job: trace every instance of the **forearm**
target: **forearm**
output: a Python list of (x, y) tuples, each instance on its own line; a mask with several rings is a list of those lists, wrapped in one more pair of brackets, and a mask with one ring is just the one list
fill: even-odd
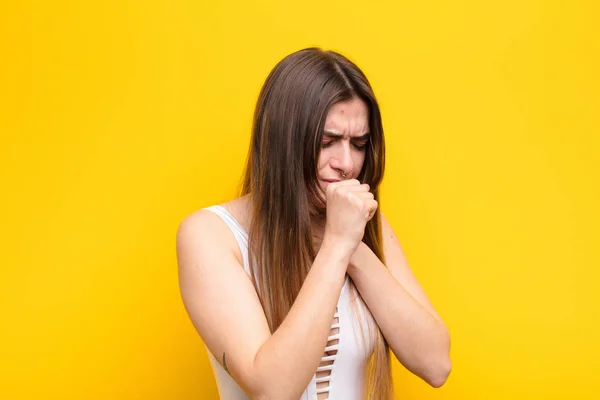
[(346, 276), (346, 270), (351, 253), (342, 251), (334, 246), (324, 246), (319, 252), (290, 311), (278, 329), (260, 348), (254, 360), (254, 369), (259, 386), (257, 398), (272, 399), (298, 399), (310, 381), (320, 363), (331, 327), (336, 305)]
[(379, 259), (366, 245), (362, 245), (354, 254), (348, 268), (348, 272), (376, 321), (392, 350), (400, 362), (413, 372), (433, 386), (440, 386), (445, 381), (450, 369), (449, 348), (450, 344), (448, 331), (442, 321), (438, 319), (417, 301), (392, 275)]

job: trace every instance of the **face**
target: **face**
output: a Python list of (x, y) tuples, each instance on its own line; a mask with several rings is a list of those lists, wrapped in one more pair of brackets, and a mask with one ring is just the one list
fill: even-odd
[(351, 100), (337, 103), (330, 108), (325, 123), (320, 155), (318, 161), (318, 177), (320, 186), (323, 191), (332, 182), (356, 178), (359, 176), (365, 159), (365, 154), (369, 139), (369, 121), (368, 108), (362, 100), (356, 98)]

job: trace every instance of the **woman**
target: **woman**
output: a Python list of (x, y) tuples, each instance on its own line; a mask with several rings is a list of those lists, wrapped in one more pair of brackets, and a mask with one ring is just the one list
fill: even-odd
[(434, 387), (442, 386), (451, 370), (448, 331), (411, 272), (394, 232), (378, 209), (378, 188), (384, 171), (384, 138), (379, 108), (368, 81), (358, 67), (338, 53), (311, 48), (294, 53), (281, 60), (268, 77), (258, 98), (246, 173), (240, 198), (195, 212), (182, 222), (176, 238), (181, 292), (186, 310), (208, 349), (221, 396), (223, 400), (253, 399), (390, 399), (392, 395), (389, 348), (403, 365)]

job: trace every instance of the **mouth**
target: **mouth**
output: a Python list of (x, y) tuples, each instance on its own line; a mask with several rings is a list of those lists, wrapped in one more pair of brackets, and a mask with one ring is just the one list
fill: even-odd
[(340, 180), (336, 179), (322, 179), (322, 183), (323, 182), (325, 187), (327, 187), (329, 184), (337, 182), (340, 182)]

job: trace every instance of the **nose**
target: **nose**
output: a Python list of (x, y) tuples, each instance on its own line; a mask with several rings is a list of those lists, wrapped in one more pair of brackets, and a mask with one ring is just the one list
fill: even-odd
[(342, 141), (341, 145), (337, 149), (336, 154), (331, 159), (330, 164), (333, 169), (339, 170), (342, 174), (350, 174), (353, 170), (354, 165), (351, 153), (350, 144), (348, 141)]

